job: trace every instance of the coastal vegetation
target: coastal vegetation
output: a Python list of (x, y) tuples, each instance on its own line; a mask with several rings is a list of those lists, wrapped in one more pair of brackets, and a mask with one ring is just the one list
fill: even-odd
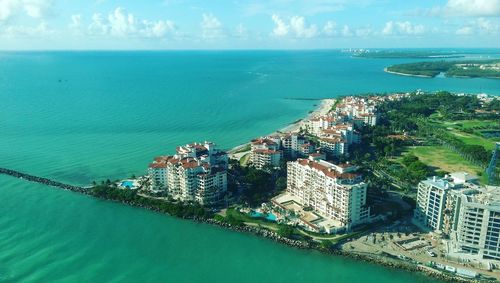
[(468, 60), (466, 61), (436, 61), (422, 62), (399, 64), (390, 66), (386, 68), (386, 71), (393, 73), (407, 75), (430, 77), (434, 77), (438, 75), (443, 74), (448, 77), (467, 77), (500, 78), (500, 71), (498, 67), (500, 60)]
[(482, 182), (486, 181), (483, 172), (491, 157), (491, 150), (500, 138), (493, 136), (483, 136), (484, 131), (491, 133), (498, 130), (498, 100), (493, 100), (489, 102), (481, 102), (476, 96), (464, 95), (460, 96), (443, 91), (433, 94), (415, 94), (397, 101), (390, 101), (380, 105), (381, 113), (380, 123), (374, 127), (366, 127), (361, 130), (362, 136), (362, 144), (354, 149), (355, 161), (367, 164), (372, 171), (382, 177), (390, 180), (390, 186), (412, 191), (417, 182), (428, 176), (435, 175), (442, 175), (459, 169), (481, 177)]
[(146, 207), (156, 211), (183, 218), (197, 218), (206, 219), (212, 217), (212, 213), (206, 208), (196, 203), (185, 203), (178, 201), (167, 201), (160, 199), (139, 194), (136, 190), (124, 189), (120, 189), (113, 183), (108, 180), (96, 185), (90, 189), (90, 194), (95, 197), (106, 200), (110, 200), (130, 204), (135, 206)]

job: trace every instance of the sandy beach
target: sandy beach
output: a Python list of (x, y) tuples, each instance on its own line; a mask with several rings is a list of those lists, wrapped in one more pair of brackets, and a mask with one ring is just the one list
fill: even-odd
[[(288, 125), (276, 131), (267, 135), (272, 135), (281, 133), (294, 132), (298, 132), (300, 128), (305, 126), (308, 121), (313, 118), (325, 115), (330, 111), (336, 100), (337, 99), (322, 99), (320, 105), (316, 109), (309, 113), (306, 117)], [(249, 152), (247, 151), (239, 152), (249, 144), (249, 142), (237, 146), (233, 148), (228, 151), (230, 158), (239, 159), (243, 156)]]
[(431, 78), (433, 78), (432, 76), (420, 75), (408, 74), (396, 72), (390, 71), (386, 68), (384, 68), (384, 72), (397, 75), (413, 77)]

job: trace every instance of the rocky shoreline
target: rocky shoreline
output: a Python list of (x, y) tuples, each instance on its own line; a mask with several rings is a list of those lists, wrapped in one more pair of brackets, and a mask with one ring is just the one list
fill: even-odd
[[(210, 218), (193, 218), (181, 218), (183, 219), (212, 225), (238, 232), (248, 233), (268, 239), (278, 243), (286, 245), (290, 247), (306, 250), (314, 250), (326, 254), (336, 256), (340, 256), (354, 260), (380, 265), (386, 267), (409, 272), (418, 272), (427, 276), (447, 282), (486, 282), (479, 280), (471, 280), (443, 273), (426, 267), (405, 262), (378, 255), (364, 255), (353, 252), (347, 252), (337, 248), (328, 250), (321, 249), (317, 244), (310, 242), (306, 242), (283, 237), (274, 232), (267, 229), (247, 225), (237, 226)], [(156, 207), (151, 207), (129, 202), (120, 202), (126, 205), (138, 207), (161, 213)]]
[[(185, 217), (184, 219), (213, 225), (238, 232), (243, 232), (266, 238), (291, 247), (301, 249), (315, 250), (323, 253), (337, 256), (341, 256), (355, 260), (367, 262), (410, 272), (420, 272), (428, 276), (448, 282), (482, 282), (477, 280), (469, 280), (447, 274), (422, 266), (394, 260), (390, 258), (377, 255), (364, 255), (353, 252), (347, 252), (338, 248), (326, 250), (320, 248), (315, 242), (295, 240), (283, 237), (274, 232), (264, 228), (245, 225), (237, 226), (210, 218)], [(141, 208), (160, 213), (167, 214), (156, 207), (136, 202), (124, 201), (118, 201), (110, 199), (101, 198), (94, 196), (89, 188), (80, 187), (66, 184), (46, 178), (36, 176), (5, 168), (0, 168), (0, 173), (21, 179), (67, 190), (101, 199), (113, 201), (130, 206)]]

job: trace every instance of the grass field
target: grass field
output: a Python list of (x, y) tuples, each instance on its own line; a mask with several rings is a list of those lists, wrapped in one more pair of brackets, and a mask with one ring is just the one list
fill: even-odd
[(499, 127), (500, 125), (500, 121), (488, 120), (459, 120), (457, 121), (449, 122), (445, 122), (443, 123), (447, 126), (452, 126), (457, 128), (470, 129), (480, 128), (487, 129), (494, 129)]
[[(474, 145), (479, 145), (483, 146), (486, 150), (493, 150), (495, 146), (495, 142), (500, 142), (500, 138), (486, 138), (482, 136), (479, 132), (481, 130), (494, 130), (500, 128), (500, 122), (495, 120), (468, 120), (446, 121), (442, 121), (438, 119), (433, 119), (433, 122), (441, 124), (449, 130), (458, 138), (467, 144)], [(463, 130), (474, 130), (474, 133), (467, 133)]]
[(246, 154), (240, 158), (239, 162), (241, 166), (246, 166), (249, 161), (250, 157), (250, 155), (252, 154), (248, 153)]
[(470, 134), (458, 131), (459, 130), (453, 130), (453, 134), (458, 138), (464, 142), (464, 143), (472, 145), (479, 145), (483, 146), (486, 150), (493, 150), (495, 146), (495, 142), (500, 142), (500, 138), (494, 138), (488, 139), (474, 134)]
[[(406, 154), (411, 153), (418, 157), (420, 160), (429, 166), (433, 167), (433, 169), (439, 169), (448, 172), (454, 172), (463, 171), (477, 176), (479, 172), (483, 173), (484, 169), (478, 166), (472, 164), (456, 153), (451, 150), (446, 148), (442, 146), (421, 146), (417, 147), (407, 147), (403, 155)], [(485, 183), (486, 179), (485, 174), (481, 174), (484, 176), (480, 176), (481, 183)]]

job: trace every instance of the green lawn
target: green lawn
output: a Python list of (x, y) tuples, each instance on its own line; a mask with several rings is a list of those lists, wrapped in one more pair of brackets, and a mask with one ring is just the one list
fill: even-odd
[[(477, 132), (481, 130), (496, 129), (500, 128), (500, 122), (493, 120), (466, 120), (448, 121), (432, 120), (435, 122), (441, 124), (447, 128), (458, 138), (467, 144), (474, 145), (480, 145), (484, 147), (488, 150), (493, 150), (495, 146), (495, 142), (500, 142), (500, 138), (486, 138), (482, 136)], [(474, 133), (467, 133), (463, 130), (474, 130)]]
[(485, 149), (489, 150), (493, 150), (495, 146), (495, 142), (500, 142), (500, 138), (496, 138), (488, 139), (474, 134), (470, 134), (458, 131), (459, 130), (454, 130), (453, 133), (456, 137), (463, 141), (464, 143), (472, 145), (480, 145), (484, 147)]
[(240, 158), (239, 162), (241, 166), (246, 166), (250, 158), (250, 155), (252, 154), (248, 153), (246, 154)]
[(453, 126), (457, 128), (470, 129), (478, 128), (491, 129), (497, 128), (500, 126), (500, 122), (499, 121), (489, 120), (457, 120), (459, 121), (448, 122), (444, 122), (445, 125), (449, 126)]
[[(479, 172), (483, 173), (484, 169), (478, 166), (472, 164), (466, 160), (458, 154), (453, 151), (442, 146), (420, 146), (418, 147), (407, 147), (404, 154), (411, 153), (418, 157), (421, 161), (435, 169), (439, 169), (448, 172), (454, 172), (463, 171), (477, 176)], [(480, 180), (483, 184), (486, 180), (485, 174), (481, 174), (484, 176), (480, 176)]]

